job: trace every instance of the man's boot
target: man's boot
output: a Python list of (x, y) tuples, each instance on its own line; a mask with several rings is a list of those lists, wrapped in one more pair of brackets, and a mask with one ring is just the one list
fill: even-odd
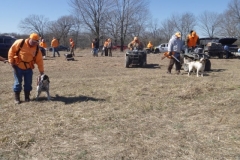
[(25, 95), (25, 101), (28, 102), (30, 101), (30, 97), (29, 97), (30, 95), (30, 91), (24, 91)]
[(20, 92), (15, 92), (15, 104), (20, 104)]

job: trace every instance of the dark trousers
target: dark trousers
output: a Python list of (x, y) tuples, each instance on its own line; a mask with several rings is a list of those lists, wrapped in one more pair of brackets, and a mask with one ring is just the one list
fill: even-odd
[[(168, 70), (170, 73), (172, 69), (174, 64), (176, 65), (176, 71), (180, 71), (181, 67), (181, 65), (179, 61), (178, 63), (178, 61), (173, 58), (171, 58), (169, 63)], [(180, 56), (176, 58), (180, 61), (180, 57)]]
[(105, 56), (108, 56), (108, 49), (106, 47), (104, 50)]
[(112, 49), (110, 48), (106, 49), (108, 50), (108, 54), (111, 58), (112, 56)]

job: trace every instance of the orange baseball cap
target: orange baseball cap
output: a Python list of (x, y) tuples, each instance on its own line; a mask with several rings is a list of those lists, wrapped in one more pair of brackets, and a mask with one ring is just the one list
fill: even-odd
[(33, 40), (38, 41), (40, 38), (38, 34), (36, 33), (32, 33), (32, 35), (31, 33), (29, 38), (31, 38)]

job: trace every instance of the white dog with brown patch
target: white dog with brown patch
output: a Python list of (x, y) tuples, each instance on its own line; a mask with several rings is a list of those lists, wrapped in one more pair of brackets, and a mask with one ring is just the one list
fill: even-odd
[(197, 77), (199, 77), (199, 72), (201, 72), (201, 77), (203, 77), (205, 66), (205, 62), (207, 61), (203, 58), (201, 58), (200, 61), (192, 61), (187, 63), (188, 65), (188, 70), (189, 68), (188, 72), (188, 76), (189, 76), (191, 71), (196, 71), (197, 73)]
[(37, 93), (36, 100), (38, 100), (39, 96), (41, 93), (43, 91), (47, 93), (47, 97), (49, 101), (51, 99), (49, 91), (49, 85), (50, 81), (48, 76), (44, 74), (42, 75), (37, 78)]

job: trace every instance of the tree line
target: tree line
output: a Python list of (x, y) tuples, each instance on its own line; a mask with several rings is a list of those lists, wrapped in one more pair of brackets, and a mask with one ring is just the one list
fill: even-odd
[(27, 35), (22, 35), (11, 33), (16, 37), (27, 37), (30, 32), (36, 32), (50, 44), (53, 36), (57, 38), (62, 45), (68, 46), (70, 36), (75, 42), (77, 48), (88, 48), (91, 46), (91, 42), (94, 38), (98, 38), (100, 41), (100, 45), (104, 43), (104, 39), (111, 38), (114, 44), (121, 46), (123, 51), (123, 46), (128, 44), (132, 40), (134, 36), (138, 36), (145, 46), (150, 40), (156, 45), (167, 42), (176, 31), (180, 31), (182, 35), (182, 40), (184, 40), (190, 30), (195, 30), (200, 33), (205, 37), (240, 37), (240, 0), (231, 0), (226, 8), (226, 10), (219, 14), (211, 11), (205, 11), (197, 16), (190, 12), (186, 12), (178, 14), (172, 14), (160, 23), (156, 20), (150, 19), (151, 15), (149, 11), (149, 0), (67, 0), (72, 14), (59, 17), (56, 21), (51, 21), (46, 17), (42, 15), (31, 15), (20, 21), (19, 26), (20, 30)]

